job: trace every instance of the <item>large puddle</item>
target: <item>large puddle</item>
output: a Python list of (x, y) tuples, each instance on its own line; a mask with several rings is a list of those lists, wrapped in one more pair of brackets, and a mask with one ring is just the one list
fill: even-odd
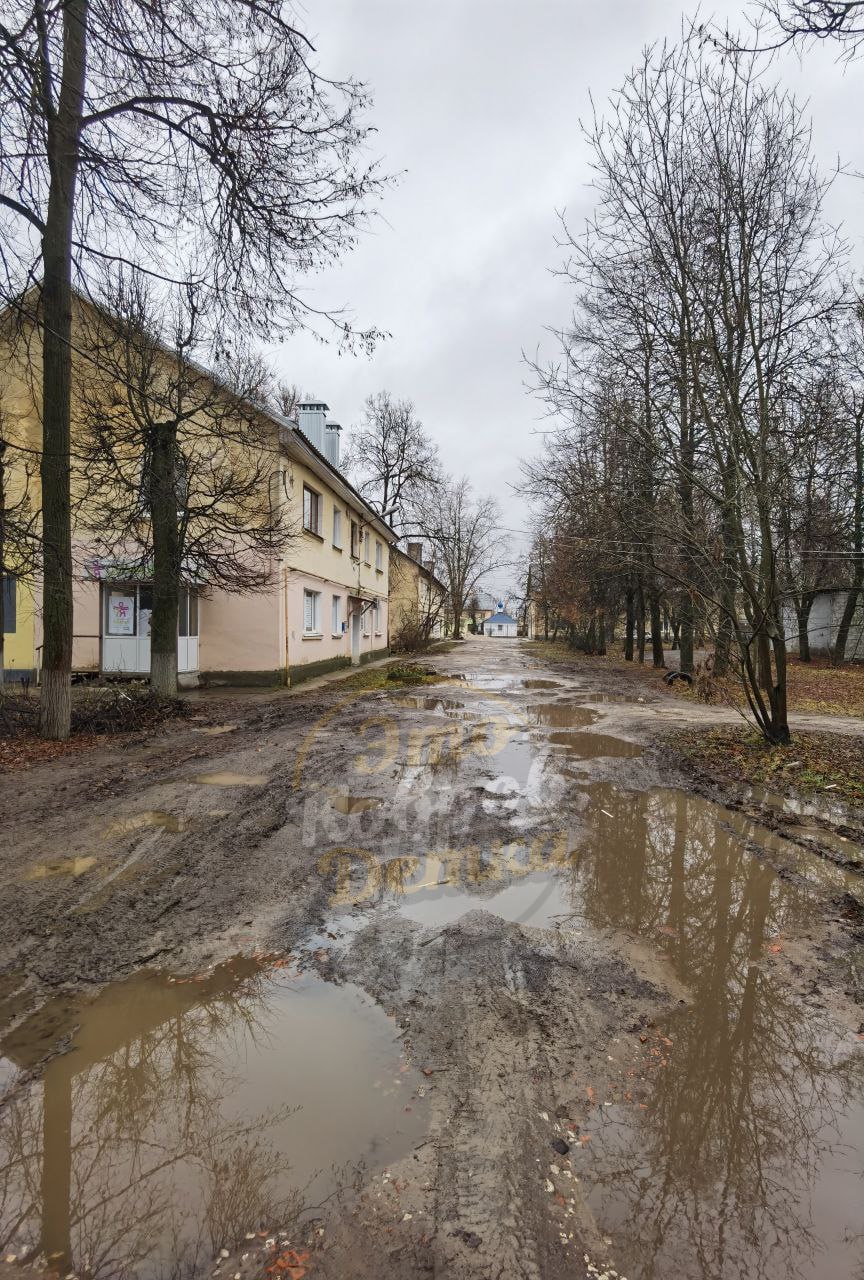
[(377, 1169), (413, 1149), (424, 1127), (423, 1103), (413, 1096), (423, 1078), (402, 1060), (393, 1022), (354, 986), (335, 986), (287, 967), (262, 971), (254, 960), (239, 959), (193, 981), (146, 973), (107, 989), (93, 1002), (80, 1008), (58, 1001), (48, 1005), (0, 1042), (5, 1068), (28, 1069), (73, 1030), (70, 1052), (50, 1059), (38, 1083), (13, 1095), (0, 1113), (0, 1234), (5, 1255), (45, 1254), (59, 1271), (107, 1279), (208, 1275), (220, 1248), (237, 1246), (251, 1230), (290, 1228), (307, 1209), (350, 1189), (358, 1168)]
[[(787, 978), (777, 976), (777, 957), (805, 933), (819, 908), (816, 890), (841, 892), (855, 883), (849, 872), (813, 857), (753, 823), (697, 797), (664, 788), (630, 794), (612, 783), (586, 785), (585, 833), (573, 843), (563, 834), (532, 842), (429, 855), (386, 865), (375, 901), (426, 928), (442, 928), (471, 911), (485, 910), (529, 928), (614, 929), (647, 942), (668, 959), (692, 995), (692, 1005), (646, 1037), (645, 1061), (607, 1097), (595, 1097), (591, 1079), (574, 1076), (583, 1111), (577, 1117), (592, 1139), (572, 1152), (573, 1167), (620, 1274), (636, 1280), (673, 1276), (689, 1280), (808, 1280), (859, 1277), (864, 1256), (864, 1046), (829, 1022), (816, 984), (807, 1004), (791, 993)], [(750, 841), (785, 856), (793, 875), (783, 880), (748, 851)]]

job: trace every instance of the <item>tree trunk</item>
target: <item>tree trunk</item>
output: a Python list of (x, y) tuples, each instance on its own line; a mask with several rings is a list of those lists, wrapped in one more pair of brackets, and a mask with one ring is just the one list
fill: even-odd
[(832, 653), (832, 663), (838, 666), (843, 664), (845, 660), (849, 634), (861, 593), (861, 585), (858, 580), (860, 576), (859, 571), (856, 565), (856, 584), (847, 594)]
[(634, 654), (634, 633), (636, 621), (635, 614), (635, 593), (634, 588), (628, 586), (625, 597), (626, 605), (625, 629), (624, 660), (633, 662)]
[(0, 686), (4, 681), (5, 659), (5, 583), (6, 579), (5, 568), (5, 519), (6, 501), (5, 468), (4, 458), (6, 445), (4, 441), (0, 440)]
[(665, 668), (660, 602), (656, 591), (652, 591), (649, 600), (651, 641), (652, 645), (652, 663), (655, 668)]
[(151, 619), (151, 688), (169, 696), (177, 693), (177, 645), (181, 563), (178, 521), (178, 488), (176, 427), (168, 426), (154, 433), (150, 463), (150, 499), (154, 555), (153, 574), (153, 605)]
[(730, 664), (734, 634), (732, 619), (727, 613), (723, 611), (718, 626), (715, 646), (713, 675), (722, 677), (728, 673)]
[(607, 652), (606, 633), (606, 619), (605, 610), (601, 609), (597, 611), (597, 653), (601, 656), (605, 656)]
[(636, 631), (638, 662), (644, 665), (645, 655), (645, 605), (644, 592), (640, 581), (636, 591)]
[(854, 497), (853, 531), (855, 559), (853, 585), (847, 596), (832, 653), (832, 660), (835, 665), (842, 665), (845, 659), (849, 633), (861, 593), (864, 588), (864, 409), (856, 415), (856, 432), (855, 449), (856, 467)]
[(809, 637), (809, 620), (814, 600), (814, 593), (808, 592), (802, 595), (800, 602), (796, 599), (795, 606), (798, 628), (798, 639), (799, 657), (802, 662), (811, 662), (811, 656)]
[[(695, 526), (693, 492), (693, 477), (695, 453), (695, 442), (690, 401), (690, 387), (687, 357), (685, 318), (682, 311), (679, 322), (680, 359), (679, 382), (680, 459), (679, 476), (679, 492), (685, 537)], [(679, 668), (682, 673), (692, 674), (694, 669), (694, 617), (693, 600), (689, 591), (682, 592), (679, 613), (679, 634), (675, 637), (679, 648)], [(696, 574), (691, 544), (686, 539), (680, 549), (686, 578), (692, 583)]]
[(68, 0), (63, 11), (64, 48), (61, 85), (56, 115), (48, 121), (48, 157), (51, 175), (43, 242), (42, 331), (43, 351), (42, 390), (43, 442), (41, 462), (42, 513), (44, 549), (42, 683), (40, 706), (40, 729), (43, 737), (60, 740), (67, 738), (70, 730), (73, 619), (70, 476), (70, 432), (72, 361), (72, 308), (71, 273), (74, 206), (80, 155), (81, 121), (86, 73), (88, 0)]

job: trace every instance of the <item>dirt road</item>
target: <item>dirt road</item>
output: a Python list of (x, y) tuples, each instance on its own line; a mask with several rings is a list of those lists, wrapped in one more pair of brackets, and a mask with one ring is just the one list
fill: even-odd
[(771, 796), (694, 795), (650, 744), (661, 711), (609, 679), (544, 667), (523, 643), (472, 640), (428, 660), (437, 682), (406, 688), (199, 699), (193, 720), (133, 744), (2, 778), (2, 982), (0, 1235), (10, 1275), (25, 1263), (86, 1277), (531, 1277), (843, 1277), (864, 1274), (864, 1053), (860, 846), (849, 837), (856, 815), (773, 811)]

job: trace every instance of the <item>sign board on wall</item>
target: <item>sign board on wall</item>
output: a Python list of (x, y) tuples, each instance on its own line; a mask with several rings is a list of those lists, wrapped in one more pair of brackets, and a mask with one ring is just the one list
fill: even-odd
[(107, 634), (115, 636), (131, 636), (135, 634), (135, 596), (111, 590), (108, 594), (107, 613)]

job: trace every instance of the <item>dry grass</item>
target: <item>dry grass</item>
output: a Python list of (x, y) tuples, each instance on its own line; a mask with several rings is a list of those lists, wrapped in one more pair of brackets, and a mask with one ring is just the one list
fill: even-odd
[(701, 775), (720, 781), (737, 781), (763, 785), (783, 795), (791, 791), (828, 798), (839, 798), (856, 805), (864, 805), (864, 741), (852, 735), (804, 731), (797, 733), (789, 746), (770, 746), (756, 732), (744, 726), (726, 726), (710, 730), (704, 728), (679, 730), (663, 735), (663, 742), (680, 756), (683, 762)]
[[(864, 663), (851, 664), (840, 668), (833, 667), (826, 659), (820, 659), (805, 663), (794, 657), (790, 657), (788, 671), (788, 699), (790, 711), (858, 717), (864, 718)], [(666, 672), (652, 668), (650, 661), (643, 665), (624, 661), (622, 651), (616, 646), (604, 657), (590, 656), (571, 650), (566, 644), (538, 641), (532, 643), (532, 648), (542, 659), (577, 666), (588, 664), (668, 691), (661, 681)], [(744, 708), (746, 703), (738, 681), (733, 677), (714, 682), (714, 704)], [(669, 691), (671, 696), (691, 701), (696, 695), (682, 682), (676, 682)]]

